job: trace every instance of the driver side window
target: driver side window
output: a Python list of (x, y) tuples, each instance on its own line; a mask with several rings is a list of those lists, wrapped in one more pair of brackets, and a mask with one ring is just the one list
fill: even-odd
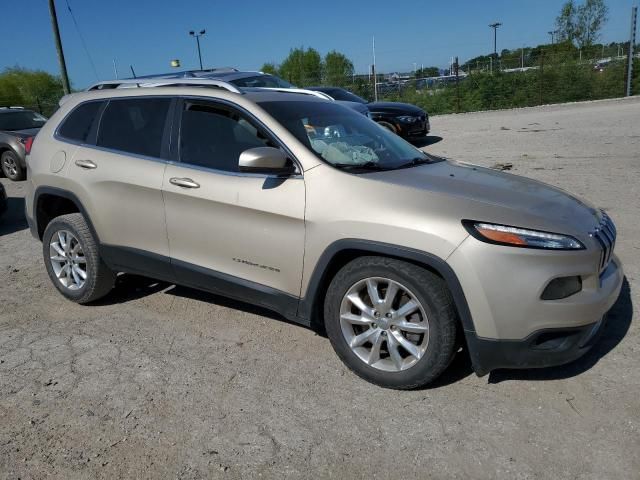
[(228, 107), (207, 102), (199, 102), (185, 101), (181, 115), (181, 120), (179, 144), (179, 158), (181, 162), (223, 171), (238, 172), (238, 162), (240, 154), (246, 150), (257, 147), (275, 146), (263, 132), (242, 115)]

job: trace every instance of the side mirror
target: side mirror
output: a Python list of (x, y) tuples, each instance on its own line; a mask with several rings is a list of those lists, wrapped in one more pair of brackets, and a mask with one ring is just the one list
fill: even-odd
[(239, 169), (241, 172), (256, 173), (263, 173), (286, 174), (294, 172), (293, 164), (281, 150), (271, 147), (257, 147), (246, 150), (239, 155)]

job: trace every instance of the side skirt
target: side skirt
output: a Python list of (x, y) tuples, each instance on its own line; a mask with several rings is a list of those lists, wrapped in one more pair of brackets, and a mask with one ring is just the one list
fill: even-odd
[(227, 297), (250, 304), (262, 307), (280, 314), (288, 320), (304, 325), (309, 327), (309, 321), (297, 316), (299, 298), (276, 289), (227, 274), (141, 250), (125, 247), (101, 244), (100, 253), (106, 264), (115, 271), (141, 275), (189, 287)]

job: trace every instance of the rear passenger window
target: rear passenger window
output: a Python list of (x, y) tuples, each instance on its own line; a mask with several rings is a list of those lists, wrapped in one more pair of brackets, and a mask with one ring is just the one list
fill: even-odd
[(171, 99), (167, 98), (134, 98), (110, 100), (101, 118), (97, 141), (97, 145), (103, 147), (129, 153), (153, 157), (160, 157), (163, 134)]
[(214, 169), (235, 172), (239, 171), (238, 166), (239, 157), (242, 152), (251, 148), (269, 146), (275, 146), (263, 133), (247, 120), (234, 111), (228, 108), (211, 104), (185, 103), (181, 121), (180, 136), (180, 161), (189, 164), (202, 166)]
[(63, 123), (58, 132), (60, 136), (66, 139), (77, 141), (82, 143), (86, 142), (90, 133), (93, 124), (100, 108), (104, 102), (97, 101), (82, 104), (69, 114)]

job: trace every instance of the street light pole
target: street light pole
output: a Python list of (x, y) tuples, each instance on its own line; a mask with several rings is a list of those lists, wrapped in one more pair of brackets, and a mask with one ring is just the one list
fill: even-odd
[(554, 31), (549, 31), (548, 33), (551, 37), (551, 43), (552, 45), (556, 42), (554, 42), (555, 37), (555, 33), (557, 32)]
[(195, 33), (195, 31), (190, 31), (189, 34), (190, 35), (196, 38), (198, 55), (199, 60), (200, 70), (204, 70), (203, 69), (200, 44), (199, 38), (205, 34), (206, 30), (202, 29), (199, 33)]
[(64, 92), (66, 94), (70, 94), (70, 85), (66, 65), (64, 54), (61, 41), (60, 34), (54, 0), (49, 0), (49, 7), (52, 26), (59, 64)]
[(491, 24), (490, 23), (489, 27), (494, 29), (494, 55), (497, 60), (497, 54), (497, 30), (501, 25), (502, 27), (502, 23), (496, 22)]

